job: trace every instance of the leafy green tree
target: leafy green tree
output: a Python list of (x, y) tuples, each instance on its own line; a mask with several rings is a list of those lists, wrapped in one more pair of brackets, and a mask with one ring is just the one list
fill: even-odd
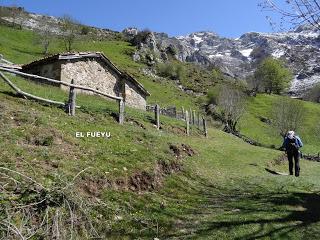
[(273, 93), (280, 94), (289, 84), (292, 78), (292, 74), (290, 70), (284, 66), (283, 62), (279, 60), (269, 57), (268, 57), (260, 63), (254, 75), (255, 81), (261, 82), (261, 85), (263, 85), (265, 92), (269, 93)]

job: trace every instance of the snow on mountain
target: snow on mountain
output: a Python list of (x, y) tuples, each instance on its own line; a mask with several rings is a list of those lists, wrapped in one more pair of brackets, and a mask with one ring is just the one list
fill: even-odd
[[(222, 37), (213, 32), (204, 31), (192, 33), (186, 36), (170, 37), (164, 33), (153, 33), (152, 46), (159, 49), (175, 48), (176, 52), (176, 58), (181, 61), (193, 62), (208, 66), (212, 65), (217, 66), (227, 75), (236, 78), (242, 79), (252, 74), (261, 60), (267, 56), (283, 59), (292, 70), (295, 75), (289, 90), (298, 95), (320, 81), (320, 37), (319, 32), (309, 25), (303, 25), (292, 31), (288, 32), (266, 33), (252, 32), (246, 33), (235, 39)], [(12, 22), (16, 21), (22, 24), (26, 28), (34, 30), (42, 30), (45, 28), (57, 34), (61, 34), (61, 20), (57, 18), (24, 12), (22, 19), (13, 19), (9, 17), (2, 17), (2, 19), (8, 22)], [(114, 31), (107, 29), (102, 29), (91, 27), (94, 31), (96, 36), (101, 37), (113, 35)], [(126, 34), (136, 35), (139, 31), (135, 28), (128, 28)]]
[(221, 37), (214, 33), (210, 32), (198, 32), (185, 36), (180, 36), (176, 38), (168, 38), (165, 43), (174, 45), (178, 50), (177, 57), (182, 61), (194, 62), (205, 65), (215, 65), (220, 67), (224, 73), (236, 78), (244, 78), (253, 73), (258, 63), (266, 56), (270, 56), (284, 60), (293, 72), (294, 76), (289, 91), (298, 95), (320, 81), (320, 67), (318, 64), (320, 61), (320, 34), (312, 27), (304, 25), (293, 31), (288, 32), (266, 33), (251, 32), (244, 34), (240, 37), (235, 39)]
[(248, 58), (253, 50), (252, 48), (250, 49), (248, 49), (240, 50), (240, 53), (244, 56)]

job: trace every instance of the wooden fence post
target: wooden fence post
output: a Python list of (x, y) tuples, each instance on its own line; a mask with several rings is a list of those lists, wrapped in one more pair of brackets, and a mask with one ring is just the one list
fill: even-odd
[(160, 128), (160, 107), (157, 103), (155, 106), (155, 120), (158, 131)]
[(186, 132), (189, 137), (190, 134), (190, 129), (189, 114), (187, 110), (185, 112), (186, 128)]
[[(69, 94), (69, 99), (67, 105), (67, 111), (70, 116), (75, 116), (76, 102), (76, 91), (74, 87), (70, 87)], [(74, 79), (72, 79), (71, 82), (71, 84), (74, 84)]]
[(207, 125), (206, 121), (204, 117), (202, 117), (203, 124), (203, 128), (205, 137), (209, 136), (208, 135), (207, 129)]
[(192, 118), (193, 125), (196, 125), (196, 117), (195, 110), (193, 110), (192, 115), (193, 115)]
[(124, 122), (125, 105), (125, 103), (123, 99), (122, 99), (120, 100), (119, 101), (119, 121), (118, 119), (119, 123), (119, 124), (123, 124)]

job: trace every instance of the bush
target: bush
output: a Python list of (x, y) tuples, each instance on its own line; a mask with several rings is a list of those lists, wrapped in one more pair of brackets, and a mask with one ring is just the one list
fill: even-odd
[(207, 98), (208, 104), (212, 104), (216, 105), (218, 100), (217, 100), (219, 95), (220, 85), (218, 85), (214, 87), (209, 90), (207, 94)]
[(159, 76), (160, 76), (174, 80), (182, 80), (186, 75), (186, 70), (184, 66), (180, 64), (171, 62), (172, 63), (162, 63), (157, 65), (157, 71)]
[(81, 35), (87, 35), (90, 31), (90, 27), (86, 26), (82, 26), (80, 32)]
[(173, 57), (177, 55), (178, 51), (174, 45), (169, 45), (166, 49), (166, 53), (172, 56)]
[(38, 133), (34, 132), (29, 135), (26, 136), (26, 139), (28, 143), (36, 146), (52, 146), (54, 142), (54, 137), (51, 135), (47, 135), (44, 133)]

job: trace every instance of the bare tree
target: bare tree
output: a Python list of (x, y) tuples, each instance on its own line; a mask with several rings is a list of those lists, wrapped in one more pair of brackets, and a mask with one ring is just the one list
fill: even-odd
[(306, 92), (303, 97), (303, 99), (304, 99), (308, 101), (317, 102), (315, 103), (320, 103), (320, 83), (317, 84)]
[(320, 28), (320, 0), (262, 0), (261, 7), (266, 10), (270, 10), (279, 14), (280, 14), (282, 21), (286, 21), (295, 27), (304, 24), (309, 24), (313, 26), (319, 30)]
[(320, 139), (320, 118), (316, 126), (315, 127), (315, 132), (318, 139), (319, 141)]
[(231, 132), (236, 132), (237, 130), (236, 128), (239, 121), (245, 110), (245, 95), (242, 91), (235, 87), (230, 85), (222, 85), (220, 89), (220, 90), (217, 101), (217, 105), (220, 111), (221, 117), (222, 120), (225, 125), (225, 130)]
[(273, 125), (277, 130), (281, 136), (285, 137), (286, 133), (290, 130), (297, 131), (301, 126), (303, 122), (304, 118), (305, 109), (303, 101), (287, 98), (282, 98), (282, 99), (275, 102), (273, 106), (272, 117), (272, 123)]
[(263, 83), (261, 78), (258, 78), (258, 77), (254, 75), (251, 75), (247, 77), (246, 80), (247, 83), (249, 88), (250, 88), (252, 92), (256, 93), (260, 91), (261, 91)]
[(49, 48), (50, 45), (53, 39), (53, 35), (51, 31), (50, 27), (48, 24), (44, 23), (37, 31), (37, 33), (34, 40), (35, 40), (35, 43), (41, 45), (43, 49), (43, 54), (46, 55), (48, 54)]
[(20, 29), (22, 29), (23, 24), (25, 20), (25, 13), (24, 8), (15, 6), (12, 6), (10, 9), (10, 15), (12, 22), (12, 27), (16, 27), (16, 26)]
[(78, 22), (70, 16), (68, 15), (66, 15), (61, 18), (62, 27), (62, 31), (63, 31), (62, 35), (66, 50), (69, 52), (71, 52), (73, 48), (73, 45), (80, 30)]

